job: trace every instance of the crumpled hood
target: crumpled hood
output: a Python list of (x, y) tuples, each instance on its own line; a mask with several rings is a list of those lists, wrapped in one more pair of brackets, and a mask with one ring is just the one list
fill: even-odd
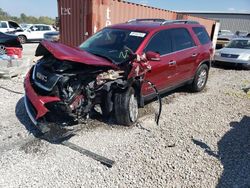
[(60, 60), (66, 60), (74, 62), (81, 63), (88, 65), (97, 66), (107, 66), (113, 68), (118, 68), (116, 65), (109, 61), (103, 58), (96, 56), (78, 48), (74, 48), (60, 43), (43, 40), (39, 45), (36, 50), (35, 56), (40, 56), (45, 55), (49, 52), (56, 58)]

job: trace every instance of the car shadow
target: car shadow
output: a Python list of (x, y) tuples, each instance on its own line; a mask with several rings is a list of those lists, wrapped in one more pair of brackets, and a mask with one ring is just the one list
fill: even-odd
[(57, 126), (49, 127), (51, 128), (49, 132), (44, 134), (41, 134), (41, 133), (30, 120), (27, 113), (26, 113), (24, 101), (24, 97), (23, 97), (17, 102), (16, 106), (15, 111), (16, 116), (20, 122), (21, 123), (22, 123), (29, 133), (33, 134), (36, 138), (46, 141), (52, 144), (63, 145), (61, 146), (67, 147), (72, 150), (76, 151), (99, 162), (104, 165), (110, 168), (112, 167), (115, 162), (114, 161), (103, 156), (97, 154), (89, 150), (83, 148), (69, 141), (72, 137), (76, 135), (76, 131), (70, 131), (64, 128), (62, 128)]
[(193, 139), (193, 143), (204, 149), (204, 152), (211, 156), (215, 157), (220, 160), (223, 166), (223, 172), (216, 187), (219, 188), (230, 187), (234, 187), (241, 188), (250, 187), (250, 117), (244, 116), (240, 122), (231, 122), (230, 125), (233, 128), (225, 134), (218, 143), (218, 152), (212, 151), (210, 147), (206, 144), (204, 142)]

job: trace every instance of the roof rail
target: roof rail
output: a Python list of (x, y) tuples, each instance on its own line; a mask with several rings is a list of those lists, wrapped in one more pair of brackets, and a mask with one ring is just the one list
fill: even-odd
[(161, 25), (174, 24), (199, 24), (199, 22), (198, 21), (188, 20), (165, 20), (165, 21), (161, 23)]
[(151, 18), (148, 18), (144, 19), (132, 19), (128, 21), (127, 22), (127, 23), (136, 22), (165, 22), (166, 20), (165, 19)]

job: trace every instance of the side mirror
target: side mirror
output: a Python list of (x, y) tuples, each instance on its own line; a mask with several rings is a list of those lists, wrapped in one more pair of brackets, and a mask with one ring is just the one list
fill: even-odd
[(150, 61), (160, 61), (161, 57), (160, 59), (160, 54), (155, 52), (149, 51), (147, 52), (146, 53), (146, 58)]

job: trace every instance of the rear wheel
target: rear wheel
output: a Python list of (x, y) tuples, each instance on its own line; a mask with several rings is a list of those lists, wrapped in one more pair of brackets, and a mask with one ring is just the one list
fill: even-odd
[(0, 45), (0, 55), (2, 55), (6, 54), (6, 49), (4, 45)]
[(203, 90), (207, 82), (208, 76), (208, 66), (206, 64), (202, 64), (198, 69), (195, 76), (193, 83), (191, 85), (191, 90), (195, 92), (199, 92)]
[(115, 94), (114, 105), (114, 111), (116, 122), (119, 124), (128, 126), (131, 125), (137, 121), (138, 117), (138, 101), (133, 88), (131, 87), (124, 92), (122, 93), (117, 93)]
[(23, 44), (27, 42), (27, 37), (23, 35), (19, 35), (18, 38), (21, 44)]

